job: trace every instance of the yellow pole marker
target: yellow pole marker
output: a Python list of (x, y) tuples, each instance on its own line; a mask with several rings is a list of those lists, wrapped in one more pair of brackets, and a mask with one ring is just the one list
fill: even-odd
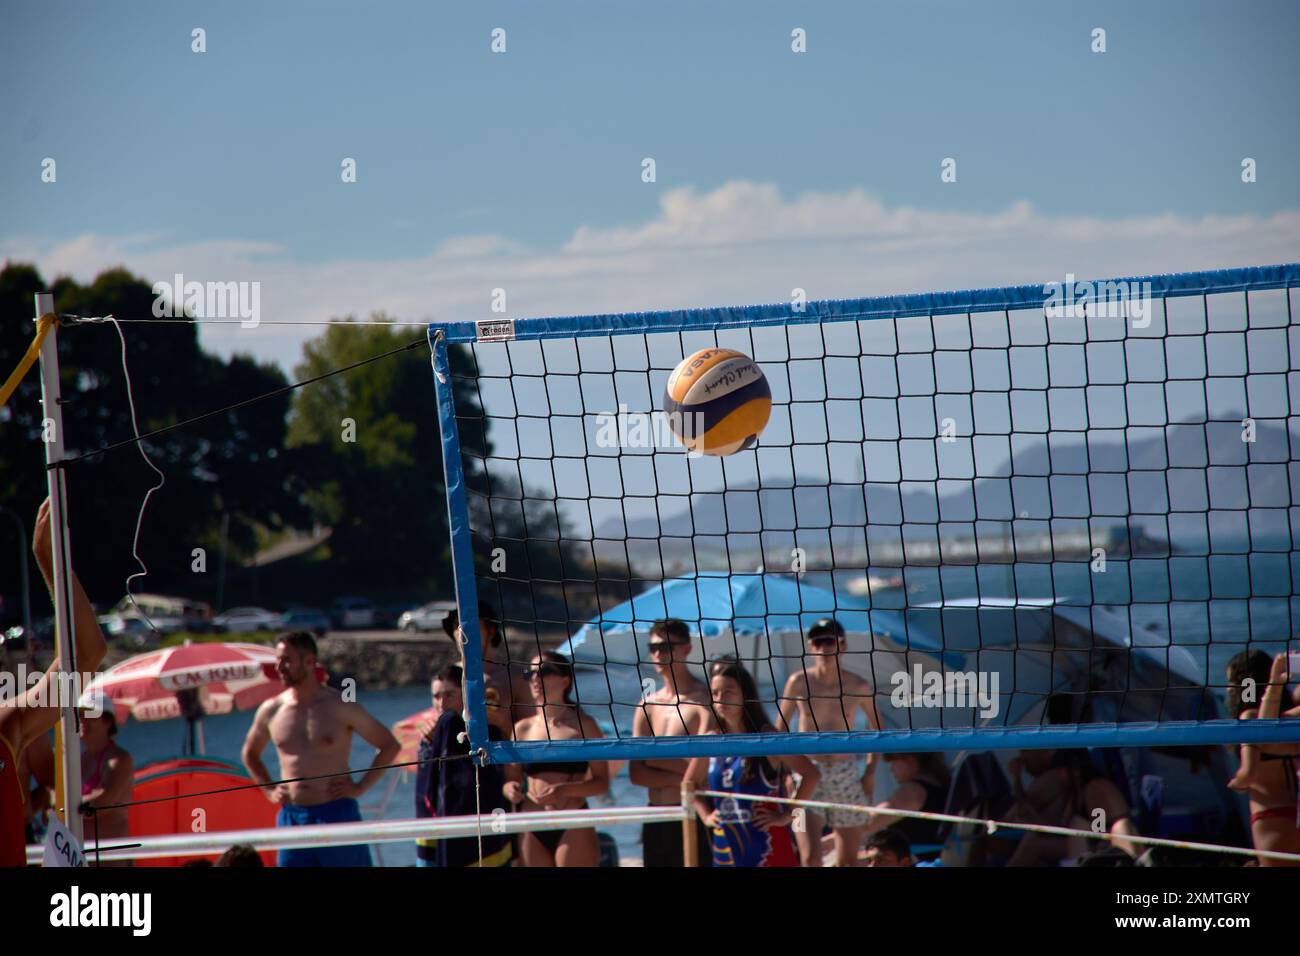
[(39, 319), (36, 334), (31, 344), (13, 372), (0, 389), (0, 407), (6, 405), (10, 397), (26, 374), (35, 363), (39, 356), (42, 344), (47, 334), (57, 323), (57, 317), (52, 314), (45, 314)]

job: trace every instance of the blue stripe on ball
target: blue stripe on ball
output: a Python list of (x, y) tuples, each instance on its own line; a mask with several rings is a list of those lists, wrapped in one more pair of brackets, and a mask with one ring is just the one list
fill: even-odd
[[(703, 415), (703, 425), (705, 435), (718, 425), (730, 414), (743, 405), (757, 399), (771, 399), (771, 390), (766, 378), (762, 377), (728, 394), (712, 400), (691, 404), (679, 403), (673, 400), (665, 393), (663, 404), (664, 412), (670, 415), (679, 414), (688, 415), (698, 413)], [(704, 435), (696, 435), (697, 439)]]

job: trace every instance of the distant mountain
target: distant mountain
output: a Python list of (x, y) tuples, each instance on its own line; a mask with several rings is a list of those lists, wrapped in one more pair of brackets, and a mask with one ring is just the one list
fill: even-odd
[[(1074, 435), (1017, 436), (997, 475), (970, 481), (941, 479), (936, 497), (933, 481), (873, 482), (869, 473), (862, 484), (829, 484), (825, 475), (800, 474), (792, 487), (740, 487), (698, 491), (689, 497), (628, 498), (621, 501), (621, 516), (598, 522), (595, 536), (610, 539), (697, 536), (697, 546), (710, 547), (699, 536), (730, 536), (713, 547), (730, 550), (738, 536), (837, 526), (831, 543), (860, 544), (864, 525), (870, 534), (895, 535), (899, 523), (972, 522), (979, 516), (982, 534), (1004, 534), (1007, 522), (1055, 519), (1056, 528), (1127, 524), (1158, 542), (1180, 540), (1180, 526), (1166, 528), (1163, 512), (1235, 511), (1246, 508), (1286, 508), (1300, 497), (1300, 468), (1288, 476), (1288, 430), (1271, 422), (1258, 422), (1254, 444), (1241, 441), (1242, 429), (1236, 422), (1206, 424), (1182, 422), (1125, 443), (1094, 436), (1086, 445)], [(1300, 433), (1291, 432), (1292, 447), (1300, 448)], [(749, 551), (752, 542), (739, 541)]]

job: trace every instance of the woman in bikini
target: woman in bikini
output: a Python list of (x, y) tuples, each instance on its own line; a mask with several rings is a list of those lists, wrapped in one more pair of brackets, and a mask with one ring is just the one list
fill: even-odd
[[(603, 738), (599, 725), (572, 701), (573, 671), (569, 660), (557, 652), (544, 651), (534, 657), (527, 673), (533, 698), (537, 702), (534, 715), (517, 721), (515, 729), (516, 740), (563, 740)], [(608, 792), (610, 784), (608, 763), (601, 761), (566, 761), (508, 765), (504, 794), (519, 810), (586, 810), (588, 797)], [(523, 835), (521, 844), (524, 867), (575, 867), (599, 865), (600, 853), (596, 830), (590, 827), (565, 830), (534, 831)]]
[[(83, 806), (86, 807), (84, 828), (87, 845), (96, 839), (109, 845), (128, 834), (128, 808), (94, 809), (130, 802), (133, 787), (134, 769), (132, 756), (115, 742), (117, 727), (111, 703), (104, 698), (102, 713), (98, 716), (83, 714), (81, 734), (82, 742), (81, 769)], [(94, 859), (93, 850), (87, 857)]]
[[(1297, 756), (1300, 746), (1295, 744), (1241, 745), (1242, 768), (1228, 785), (1234, 789), (1247, 791), (1249, 798), (1253, 846), (1258, 850), (1300, 853), (1300, 831), (1297, 827)], [(1227, 670), (1229, 708), (1241, 720), (1300, 716), (1300, 707), (1281, 712), (1287, 677), (1287, 654), (1279, 654), (1271, 664), (1266, 653), (1239, 653), (1230, 660)], [(1292, 866), (1297, 864), (1263, 857), (1259, 859), (1260, 866)], [(1260, 693), (1258, 708), (1247, 699)], [(1253, 686), (1255, 694), (1242, 693), (1247, 686)]]

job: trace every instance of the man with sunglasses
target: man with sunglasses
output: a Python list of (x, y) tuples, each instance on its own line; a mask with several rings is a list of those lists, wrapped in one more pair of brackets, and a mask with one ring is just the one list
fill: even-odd
[[(685, 623), (674, 618), (656, 621), (651, 630), (649, 647), (651, 659), (663, 687), (645, 695), (634, 719), (634, 736), (678, 736), (697, 735), (711, 728), (710, 689), (693, 674), (688, 660), (692, 647), (690, 633)], [(681, 786), (689, 761), (678, 759), (634, 760), (629, 767), (632, 784), (648, 788), (650, 806), (678, 805), (681, 800)], [(672, 822), (644, 824), (642, 832), (644, 867), (680, 867), (684, 865), (681, 824)], [(697, 820), (697, 847), (709, 847), (709, 834)], [(706, 851), (699, 854), (698, 866), (711, 866), (711, 855)]]
[[(840, 732), (852, 730), (858, 710), (864, 715), (869, 730), (881, 728), (871, 683), (859, 675), (842, 667), (840, 657), (847, 649), (844, 629), (834, 618), (824, 618), (812, 624), (807, 637), (807, 653), (812, 662), (788, 677), (779, 706), (783, 727), (800, 732)], [(864, 806), (872, 802), (876, 755), (868, 753), (864, 772), (859, 775), (857, 757), (850, 755), (821, 755), (811, 758), (822, 774), (819, 785), (811, 800)], [(826, 811), (824, 821), (832, 827), (837, 866), (855, 866), (869, 815), (865, 812), (838, 809)], [(795, 832), (804, 867), (822, 865), (821, 833), (824, 822), (820, 811), (807, 810), (805, 827)]]

